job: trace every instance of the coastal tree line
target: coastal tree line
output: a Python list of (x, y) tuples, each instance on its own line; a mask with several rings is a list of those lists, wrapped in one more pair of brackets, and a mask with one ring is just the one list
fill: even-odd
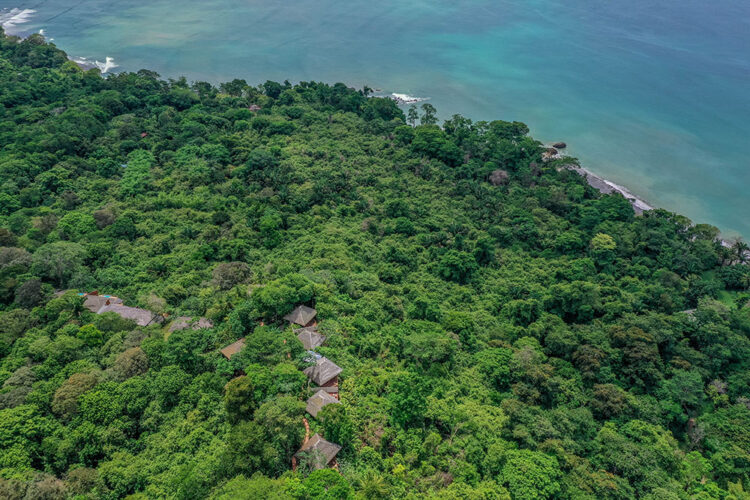
[[(432, 106), (404, 113), (395, 103), (340, 84), (230, 81), (221, 85), (165, 79), (148, 70), (101, 76), (97, 70), (84, 71), (39, 35), (23, 39), (1, 36), (0, 53), (0, 498), (338, 498), (523, 499), (552, 498), (747, 499), (750, 486), (750, 271), (743, 243), (723, 247), (717, 229), (660, 209), (636, 216), (629, 201), (618, 195), (602, 195), (564, 165), (575, 159), (543, 159), (544, 149), (523, 123), (452, 117), (439, 126)], [(318, 350), (341, 366), (341, 404), (324, 407), (312, 430), (341, 445), (338, 470), (291, 470), (291, 457), (304, 437), (305, 351), (281, 318), (299, 303), (315, 304), (327, 343)], [(208, 317), (213, 328), (170, 332), (159, 323), (142, 328), (112, 313), (92, 314), (76, 292), (111, 293), (163, 316)], [(245, 336), (243, 351), (226, 361), (218, 349)]]

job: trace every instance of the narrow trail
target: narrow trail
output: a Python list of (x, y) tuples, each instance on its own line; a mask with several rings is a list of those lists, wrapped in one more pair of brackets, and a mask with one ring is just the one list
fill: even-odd
[(303, 417), (303, 422), (305, 429), (305, 436), (302, 445), (303, 446), (307, 443), (310, 438), (310, 428), (309, 423), (306, 417)]

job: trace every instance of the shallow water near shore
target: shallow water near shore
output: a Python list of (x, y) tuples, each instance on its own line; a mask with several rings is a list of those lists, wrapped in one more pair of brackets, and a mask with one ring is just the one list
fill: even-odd
[(524, 120), (541, 141), (565, 140), (587, 169), (624, 187), (654, 205), (687, 215), (694, 221), (715, 224), (728, 238), (739, 234), (750, 240), (750, 157), (747, 153), (750, 119), (750, 2), (684, 0), (599, 2), (592, 0), (504, 0), (381, 2), (317, 0), (292, 0), (282, 3), (251, 0), (216, 0), (212, 2), (77, 0), (0, 1), (0, 22), (6, 23), (12, 8), (25, 18), (10, 22), (14, 31), (43, 32), (70, 55), (104, 63), (111, 56), (118, 70), (152, 69), (165, 76), (220, 82), (238, 77), (254, 84), (270, 79), (337, 81), (430, 99), (444, 118), (456, 112), (475, 119)]

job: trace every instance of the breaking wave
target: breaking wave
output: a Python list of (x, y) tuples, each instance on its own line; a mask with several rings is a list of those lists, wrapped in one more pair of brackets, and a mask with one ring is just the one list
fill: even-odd
[(18, 25), (27, 23), (36, 12), (34, 9), (23, 9), (15, 8), (9, 9), (5, 8), (5, 9), (0, 10), (0, 24), (7, 34), (16, 34), (18, 31)]
[(70, 59), (75, 63), (82, 67), (86, 69), (90, 69), (95, 68), (99, 69), (102, 74), (108, 73), (113, 69), (120, 66), (114, 62), (114, 58), (110, 57), (105, 57), (105, 62), (101, 62), (97, 60), (92, 61), (85, 57), (71, 57)]
[(392, 98), (400, 104), (407, 104), (420, 102), (428, 100), (430, 98), (417, 97), (406, 94), (398, 93), (391, 93)]
[(611, 187), (614, 191), (618, 192), (623, 195), (626, 199), (632, 200), (632, 203), (638, 208), (645, 211), (652, 210), (653, 207), (641, 199), (636, 196), (626, 188), (613, 182), (606, 179), (602, 179), (605, 183)]
[(107, 56), (104, 63), (102, 63), (97, 60), (94, 63), (99, 69), (103, 74), (108, 72), (113, 69), (119, 66), (114, 62), (114, 58)]

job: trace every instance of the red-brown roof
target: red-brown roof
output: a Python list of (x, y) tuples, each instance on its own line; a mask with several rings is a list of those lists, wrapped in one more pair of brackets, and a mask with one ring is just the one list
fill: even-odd
[(241, 351), (244, 346), (245, 340), (246, 339), (242, 338), (237, 341), (221, 349), (221, 354), (225, 356), (229, 360), (234, 355)]

